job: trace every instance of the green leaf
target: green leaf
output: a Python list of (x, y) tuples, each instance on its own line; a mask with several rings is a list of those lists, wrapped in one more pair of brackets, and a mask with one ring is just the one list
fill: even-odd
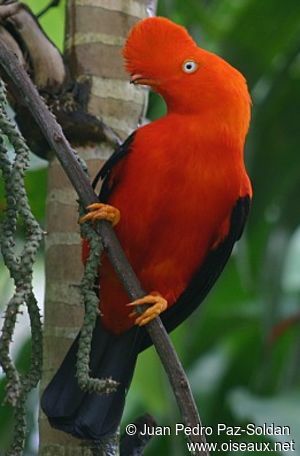
[(275, 441), (289, 441), (293, 439), (296, 443), (296, 451), (291, 451), (283, 454), (298, 456), (300, 455), (299, 435), (300, 429), (300, 416), (299, 412), (300, 404), (300, 391), (296, 390), (280, 394), (273, 397), (263, 397), (255, 396), (245, 389), (234, 389), (228, 396), (230, 406), (234, 414), (239, 420), (251, 422), (258, 426), (271, 425), (272, 423), (276, 426), (288, 426), (290, 433), (286, 429), (284, 435), (270, 435), (265, 436)]

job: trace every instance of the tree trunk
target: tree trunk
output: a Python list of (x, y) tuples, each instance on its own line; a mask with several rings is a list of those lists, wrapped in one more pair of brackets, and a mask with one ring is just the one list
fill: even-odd
[[(88, 80), (90, 85), (90, 95), (88, 101), (88, 112), (100, 118), (123, 139), (135, 128), (145, 109), (147, 98), (145, 92), (134, 88), (128, 84), (128, 76), (124, 74), (121, 53), (122, 45), (130, 27), (139, 19), (146, 16), (148, 2), (144, 0), (69, 0), (67, 5), (66, 56), (72, 79), (77, 80)], [(76, 196), (57, 160), (53, 159), (49, 165), (46, 228), (47, 234), (45, 243), (46, 261), (46, 278), (44, 358), (42, 389), (46, 386), (54, 374), (79, 330), (82, 320), (83, 310), (78, 288), (83, 270), (80, 259), (81, 255)], [(40, 418), (40, 455), (65, 455), (80, 456), (90, 454), (90, 450), (67, 434), (54, 430), (49, 426), (45, 416), (41, 411)], [(79, 152), (86, 161), (92, 177), (112, 152), (112, 146), (108, 143), (90, 143), (80, 147)]]

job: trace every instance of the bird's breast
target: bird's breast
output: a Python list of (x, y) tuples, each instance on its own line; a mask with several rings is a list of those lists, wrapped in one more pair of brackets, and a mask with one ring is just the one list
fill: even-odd
[[(239, 195), (245, 172), (242, 164), (234, 159), (237, 155), (223, 147), (217, 147), (217, 143), (181, 136), (175, 131), (168, 135), (163, 131), (161, 136), (157, 135), (152, 137), (150, 133), (138, 135), (129, 154), (112, 173), (116, 183), (108, 202), (121, 210), (121, 220), (115, 230), (134, 269), (146, 291), (158, 291), (168, 299), (171, 306), (183, 291), (211, 248), (217, 245), (219, 239), (225, 236), (232, 209)], [(124, 313), (126, 296), (122, 295), (110, 297), (103, 277), (104, 305), (106, 314), (114, 313), (114, 322), (116, 317), (115, 306), (122, 310), (121, 320), (125, 320)], [(111, 284), (116, 291), (116, 281), (111, 279)]]

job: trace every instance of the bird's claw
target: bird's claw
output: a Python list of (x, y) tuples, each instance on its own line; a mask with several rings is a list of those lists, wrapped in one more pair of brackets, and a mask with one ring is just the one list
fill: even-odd
[[(138, 299), (126, 305), (132, 307), (138, 306), (149, 305), (150, 307), (148, 308), (140, 315), (135, 319), (135, 324), (140, 326), (144, 326), (158, 316), (165, 310), (167, 309), (168, 304), (167, 300), (163, 298), (160, 294), (156, 292), (152, 292), (152, 293), (140, 299)], [(135, 310), (129, 314), (129, 317), (135, 317), (139, 313)]]
[(111, 222), (114, 227), (120, 220), (120, 211), (116, 208), (112, 206), (106, 204), (100, 203), (94, 203), (86, 207), (89, 212), (83, 216), (79, 218), (79, 223), (81, 224), (87, 221), (91, 221), (94, 222), (100, 220), (105, 220)]

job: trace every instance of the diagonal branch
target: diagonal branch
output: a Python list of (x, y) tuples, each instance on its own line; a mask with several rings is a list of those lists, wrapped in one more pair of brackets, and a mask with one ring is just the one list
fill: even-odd
[[(62, 166), (78, 195), (82, 204), (85, 206), (98, 201), (97, 196), (92, 188), (88, 179), (81, 167), (79, 158), (66, 139), (60, 126), (43, 101), (29, 77), (19, 63), (15, 57), (3, 43), (0, 47), (0, 64), (18, 92), (25, 105), (30, 111), (48, 142), (53, 149)], [(202, 426), (186, 375), (160, 318), (157, 318), (145, 326), (158, 353), (169, 379), (179, 407), (184, 424), (189, 427)], [(125, 255), (123, 250), (109, 222), (102, 221), (97, 224), (97, 231), (100, 235), (110, 260), (132, 301), (146, 295)], [(188, 437), (191, 442), (205, 443), (205, 435), (192, 435)], [(208, 451), (200, 449), (194, 453), (201, 456), (208, 456)]]
[(43, 9), (39, 11), (39, 13), (35, 16), (38, 18), (40, 18), (50, 10), (51, 8), (59, 6), (60, 2), (60, 0), (51, 0)]

